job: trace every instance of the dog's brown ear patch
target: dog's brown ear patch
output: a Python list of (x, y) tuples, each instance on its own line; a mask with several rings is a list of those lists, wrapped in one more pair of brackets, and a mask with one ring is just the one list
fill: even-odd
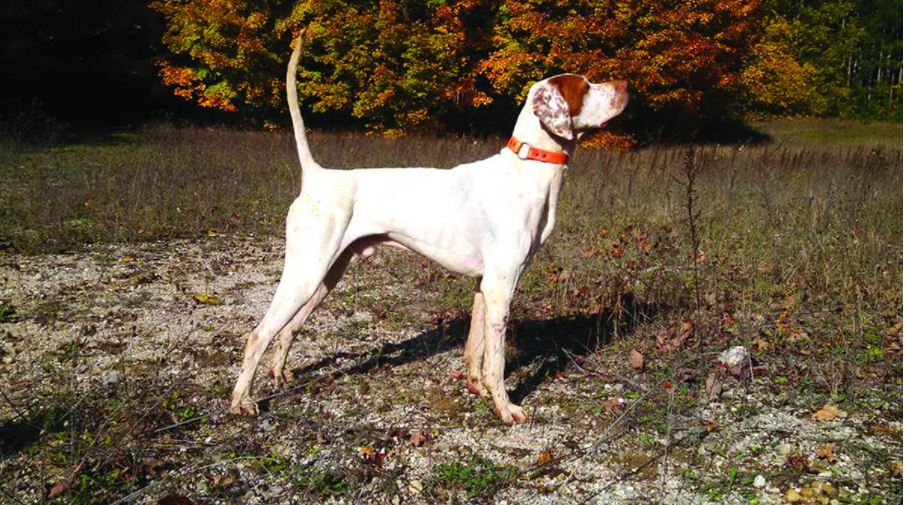
[(586, 80), (579, 76), (575, 75), (560, 75), (549, 80), (549, 83), (555, 86), (566, 101), (568, 105), (570, 115), (574, 117), (580, 113), (584, 102), (584, 98), (590, 88)]
[(570, 116), (568, 104), (557, 87), (547, 82), (540, 86), (535, 92), (532, 105), (534, 114), (536, 115), (542, 124), (554, 134), (566, 139), (573, 139), (572, 124), (572, 120)]

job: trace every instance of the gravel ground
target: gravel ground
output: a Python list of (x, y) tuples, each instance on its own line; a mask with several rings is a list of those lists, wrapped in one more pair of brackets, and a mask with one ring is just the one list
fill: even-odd
[[(902, 485), (901, 384), (881, 384), (835, 409), (820, 409), (827, 401), (792, 387), (778, 388), (775, 376), (719, 372), (721, 394), (684, 394), (705, 389), (703, 380), (673, 380), (671, 387), (623, 364), (631, 342), (619, 342), (571, 359), (561, 370), (552, 370), (545, 355), (557, 352), (556, 337), (577, 327), (553, 322), (517, 322), (507, 385), (532, 416), (528, 424), (507, 427), (496, 421), (489, 403), (466, 393), (461, 356), (467, 307), (434, 306), (436, 286), (397, 272), (421, 261), (383, 252), (373, 262), (378, 268), (355, 266), (298, 337), (287, 362), (296, 381), (277, 389), (266, 378), (266, 368), (259, 369), (256, 394), (265, 399), (259, 418), (227, 416), (228, 395), (240, 363), (244, 335), (265, 311), (281, 269), (281, 243), (211, 237), (207, 240), (92, 247), (75, 255), (0, 256), (0, 337), (2, 345), (0, 421), (5, 439), (0, 467), (0, 499), (30, 503), (58, 493), (61, 501), (163, 503), (362, 503), (494, 502), (499, 503), (900, 503)], [(519, 350), (522, 334), (544, 337), (550, 336), (533, 354)], [(698, 356), (695, 367), (716, 367), (717, 353)]]

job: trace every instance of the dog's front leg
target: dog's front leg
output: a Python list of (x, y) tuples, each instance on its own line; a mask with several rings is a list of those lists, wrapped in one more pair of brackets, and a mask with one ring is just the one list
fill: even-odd
[(511, 403), (506, 392), (504, 382), (505, 356), (505, 335), (511, 302), (521, 270), (521, 266), (511, 270), (492, 274), (485, 274), (481, 284), (481, 288), (485, 309), (484, 332), (484, 348), (482, 372), (482, 380), (493, 400), (496, 412), (502, 421), (507, 424), (524, 422), (528, 417), (521, 408)]

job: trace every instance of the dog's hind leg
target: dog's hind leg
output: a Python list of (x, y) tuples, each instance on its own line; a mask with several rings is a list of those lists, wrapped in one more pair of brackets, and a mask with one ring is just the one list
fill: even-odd
[[(489, 395), (482, 381), (482, 376), (481, 372), (484, 349), (484, 314), (485, 310), (483, 295), (478, 288), (474, 296), (470, 326), (464, 353), (464, 360), (466, 364), (468, 389), (470, 393), (485, 397)], [(480, 280), (478, 285), (480, 289)]]
[(251, 397), (251, 388), (257, 365), (271, 341), (296, 315), (315, 294), (322, 283), (329, 267), (338, 259), (338, 251), (350, 217), (347, 206), (330, 205), (330, 212), (318, 212), (325, 206), (315, 206), (309, 197), (303, 194), (293, 204), (288, 214), (286, 231), (287, 241), (284, 269), (276, 293), (264, 318), (247, 337), (242, 368), (232, 393), (230, 412), (234, 414), (247, 413), (253, 414), (257, 412), (257, 405)]
[(277, 387), (284, 381), (292, 381), (292, 374), (284, 370), (286, 360), (295, 334), (317, 307), (335, 287), (345, 271), (356, 255), (351, 248), (342, 253), (335, 263), (331, 267), (313, 295), (296, 314), (287, 326), (282, 329), (279, 335), (270, 373)]

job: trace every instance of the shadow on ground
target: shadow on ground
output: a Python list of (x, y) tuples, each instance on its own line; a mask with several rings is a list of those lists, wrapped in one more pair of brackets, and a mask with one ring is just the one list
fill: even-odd
[[(512, 401), (518, 403), (533, 392), (558, 370), (563, 369), (571, 360), (589, 355), (613, 341), (615, 336), (628, 334), (641, 322), (651, 317), (655, 311), (655, 306), (639, 302), (631, 293), (622, 296), (619, 311), (607, 308), (596, 314), (576, 314), (546, 319), (525, 319), (510, 321), (508, 337), (518, 351), (514, 359), (508, 359), (506, 373), (511, 374), (525, 367), (536, 368), (509, 393)], [(461, 316), (402, 342), (387, 343), (372, 351), (360, 353), (337, 353), (294, 371), (294, 376), (298, 379), (342, 360), (354, 360), (358, 364), (335, 371), (331, 377), (363, 373), (382, 367), (396, 367), (464, 346), (468, 328), (468, 320)]]

